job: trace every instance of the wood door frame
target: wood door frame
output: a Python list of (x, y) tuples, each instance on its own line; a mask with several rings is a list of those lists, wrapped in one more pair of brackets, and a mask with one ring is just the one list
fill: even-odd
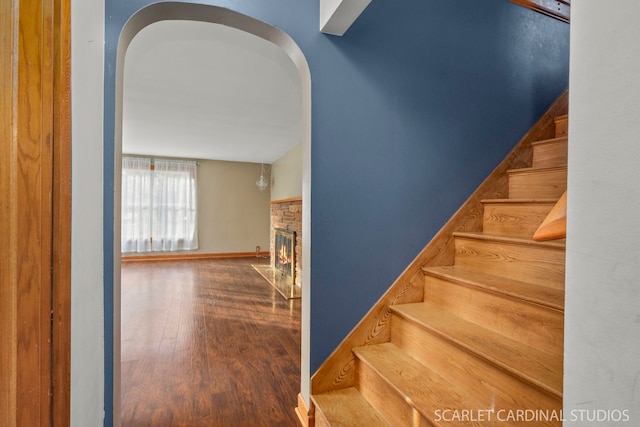
[(0, 426), (64, 426), (70, 423), (70, 197), (71, 188), (70, 151), (70, 0), (0, 0), (0, 81), (2, 85), (0, 100), (0, 233), (4, 240), (0, 248), (0, 281), (2, 285), (0, 302)]
[(52, 279), (53, 285), (52, 302), (52, 426), (70, 426), (70, 414), (71, 386), (70, 382), (71, 362), (71, 0), (54, 0), (55, 7), (54, 22), (54, 83), (53, 106), (54, 135), (53, 206)]

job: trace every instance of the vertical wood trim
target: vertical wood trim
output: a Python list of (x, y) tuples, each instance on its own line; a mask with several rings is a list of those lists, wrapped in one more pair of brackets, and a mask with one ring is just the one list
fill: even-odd
[(0, 235), (5, 240), (5, 244), (0, 245), (0, 411), (0, 426), (16, 426), (16, 320), (15, 251), (11, 250), (11, 245), (16, 239), (16, 218), (13, 199), (15, 198), (14, 145), (13, 128), (14, 124), (15, 74), (13, 57), (15, 32), (14, 2), (0, 1), (0, 67), (0, 83), (3, 87), (0, 91)]
[(5, 240), (0, 251), (0, 277), (2, 285), (2, 295), (0, 299), (0, 359), (0, 386), (2, 390), (0, 409), (0, 424), (8, 426), (47, 426), (51, 424), (51, 319), (52, 222), (53, 142), (53, 0), (30, 1), (7, 0), (0, 3), (0, 41), (3, 54), (0, 66), (2, 89), (0, 105), (0, 171), (0, 207), (2, 211), (0, 234)]
[[(39, 317), (40, 325), (39, 335), (35, 339), (39, 341), (40, 377), (40, 425), (51, 425), (52, 399), (52, 307), (53, 235), (53, 187), (54, 107), (53, 103), (54, 91), (54, 0), (43, 0), (40, 2), (36, 1), (36, 7), (40, 9), (42, 14), (40, 22), (32, 22), (33, 26), (41, 29), (41, 40), (39, 40), (39, 53), (33, 53), (41, 58), (40, 84), (41, 92), (39, 101), (41, 108), (39, 119), (40, 135), (34, 142), (39, 151), (40, 185), (40, 199), (39, 226), (41, 230), (40, 240), (37, 244), (41, 251), (40, 276), (40, 287), (39, 291), (40, 306), (33, 307), (33, 315)], [(27, 83), (27, 90), (32, 91), (31, 85)], [(34, 124), (27, 118), (29, 127)]]
[(70, 426), (70, 341), (71, 327), (70, 323), (71, 267), (70, 257), (71, 253), (71, 100), (70, 76), (71, 52), (71, 23), (70, 0), (55, 0), (54, 29), (54, 63), (53, 126), (54, 136), (53, 165), (53, 267), (52, 308), (53, 312), (52, 333), (52, 426)]
[(31, 425), (36, 426), (49, 424), (50, 364), (51, 250), (51, 206), (52, 120), (50, 99), (52, 90), (49, 23), (51, 19), (50, 0), (29, 2), (19, 0), (18, 15), (18, 46), (14, 53), (18, 62), (17, 69), (16, 117), (14, 122), (16, 190), (15, 202), (17, 230), (16, 240), (12, 246), (16, 249), (17, 325), (17, 386), (16, 419), (18, 426)]

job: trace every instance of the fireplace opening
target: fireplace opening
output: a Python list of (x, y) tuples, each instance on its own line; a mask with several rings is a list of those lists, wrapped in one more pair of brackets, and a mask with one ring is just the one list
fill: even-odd
[(273, 227), (273, 231), (270, 250), (271, 258), (268, 265), (263, 264), (253, 265), (253, 268), (286, 299), (301, 298), (301, 288), (295, 284), (296, 274), (296, 232), (288, 229)]
[(290, 278), (293, 282), (295, 269), (295, 232), (290, 230), (279, 228), (275, 228), (274, 261), (273, 259), (274, 268)]

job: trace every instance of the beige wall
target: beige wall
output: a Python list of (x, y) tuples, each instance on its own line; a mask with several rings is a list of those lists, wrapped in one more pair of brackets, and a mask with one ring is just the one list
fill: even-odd
[(233, 252), (254, 252), (256, 245), (260, 245), (263, 251), (268, 251), (270, 222), (269, 191), (260, 192), (255, 183), (260, 175), (260, 164), (205, 160), (200, 162), (198, 170), (199, 214), (199, 252), (210, 253)]
[(271, 169), (271, 200), (279, 200), (302, 196), (302, 144), (298, 144), (282, 157), (272, 164)]
[[(260, 246), (262, 251), (269, 251), (270, 210), (268, 189), (263, 192), (258, 190), (255, 183), (261, 172), (260, 164), (211, 160), (198, 160), (197, 176), (198, 180), (198, 235), (199, 249), (191, 251), (182, 251), (178, 253), (210, 253), (255, 252), (256, 246)], [(140, 255), (138, 252), (124, 255)]]

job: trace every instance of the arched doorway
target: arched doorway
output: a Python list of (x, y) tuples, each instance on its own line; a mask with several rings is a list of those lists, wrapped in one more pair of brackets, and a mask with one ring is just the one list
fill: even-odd
[[(302, 133), (303, 169), (302, 178), (303, 220), (302, 228), (304, 236), (302, 255), (303, 259), (310, 260), (311, 229), (310, 225), (311, 199), (311, 85), (309, 67), (300, 49), (290, 37), (279, 29), (245, 15), (223, 8), (199, 4), (179, 3), (156, 3), (141, 10), (131, 17), (123, 29), (119, 39), (117, 57), (114, 141), (114, 196), (113, 277), (113, 324), (106, 315), (105, 337), (113, 336), (112, 346), (109, 350), (110, 342), (105, 342), (106, 352), (106, 387), (105, 406), (107, 411), (113, 409), (114, 425), (119, 425), (120, 367), (120, 242), (120, 172), (122, 151), (123, 119), (124, 62), (127, 49), (135, 36), (144, 28), (156, 22), (171, 20), (181, 20), (205, 22), (227, 26), (255, 35), (280, 47), (289, 57), (298, 71), (302, 88)], [(308, 401), (309, 379), (309, 347), (310, 267), (306, 261), (302, 269), (303, 298), (302, 303), (302, 353), (301, 392)], [(108, 369), (112, 362), (113, 370)], [(108, 300), (104, 305), (108, 308)], [(110, 361), (109, 354), (114, 358)], [(112, 372), (111, 379), (108, 372)]]

